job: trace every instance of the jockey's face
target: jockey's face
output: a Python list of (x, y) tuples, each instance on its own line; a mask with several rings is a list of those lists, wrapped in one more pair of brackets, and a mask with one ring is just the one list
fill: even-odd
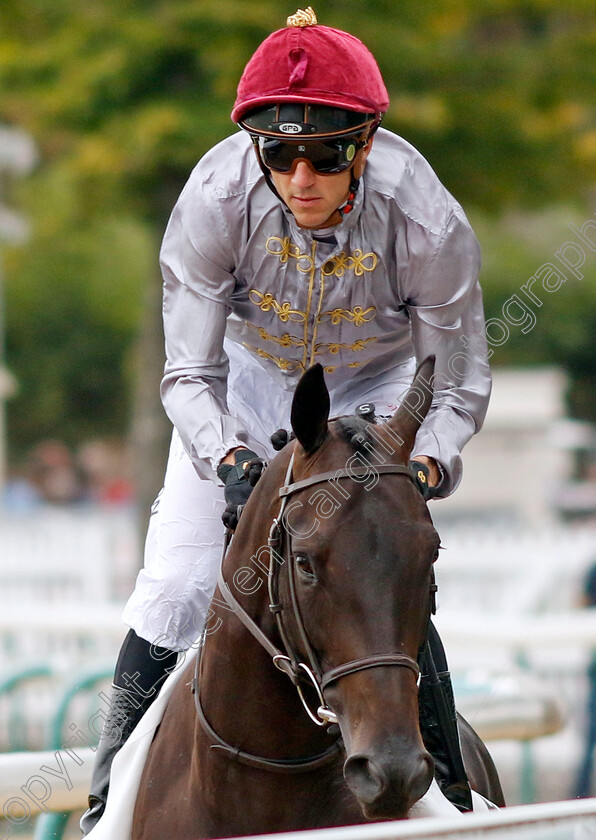
[(324, 228), (339, 223), (337, 208), (347, 200), (351, 178), (351, 169), (334, 175), (318, 175), (305, 160), (299, 160), (292, 172), (283, 174), (271, 171), (271, 177), (280, 196), (294, 216), (299, 226), (314, 229)]
[[(353, 175), (352, 168), (332, 175), (319, 175), (305, 158), (300, 158), (290, 173), (281, 173), (270, 170), (271, 179), (277, 191), (294, 216), (299, 226), (308, 229), (321, 229), (338, 224), (342, 218), (337, 209), (347, 200)], [(370, 145), (358, 151), (354, 168), (359, 178), (362, 173)]]

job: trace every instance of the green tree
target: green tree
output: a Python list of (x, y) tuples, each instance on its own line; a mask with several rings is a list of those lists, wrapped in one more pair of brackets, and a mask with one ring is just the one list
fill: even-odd
[[(484, 213), (474, 212), (472, 220), (483, 246), (483, 280), (486, 318), (498, 318), (508, 329), (502, 345), (493, 347), (494, 353), (491, 364), (501, 366), (532, 366), (549, 364), (562, 367), (570, 377), (568, 404), (573, 416), (596, 421), (596, 403), (594, 399), (596, 353), (593, 338), (596, 327), (596, 254), (590, 245), (575, 233), (591, 217), (568, 205), (560, 205), (532, 212), (512, 210), (497, 219)], [(573, 270), (556, 256), (561, 250), (578, 266)], [(542, 283), (542, 278), (553, 270), (559, 273), (551, 279), (551, 292)], [(565, 251), (565, 243), (572, 243), (579, 251)], [(504, 312), (513, 296), (509, 321)], [(498, 327), (494, 337), (500, 341), (501, 334)], [(593, 228), (590, 233), (592, 243), (596, 243)]]

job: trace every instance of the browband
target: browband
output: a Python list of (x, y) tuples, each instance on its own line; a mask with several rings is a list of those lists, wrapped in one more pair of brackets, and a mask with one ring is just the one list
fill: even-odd
[(403, 465), (386, 464), (386, 465), (375, 466), (368, 469), (363, 468), (351, 469), (341, 469), (318, 474), (290, 484), (286, 484), (279, 489), (278, 494), (280, 498), (286, 497), (307, 487), (328, 481), (333, 481), (340, 478), (351, 478), (354, 480), (376, 474), (404, 474), (414, 482), (416, 479), (414, 471), (407, 466)]

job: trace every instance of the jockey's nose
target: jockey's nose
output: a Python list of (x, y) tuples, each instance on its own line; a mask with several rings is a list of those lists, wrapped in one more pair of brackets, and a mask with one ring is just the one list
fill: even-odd
[(310, 186), (315, 182), (316, 174), (309, 164), (304, 160), (298, 160), (292, 174), (292, 182), (295, 187), (304, 188)]

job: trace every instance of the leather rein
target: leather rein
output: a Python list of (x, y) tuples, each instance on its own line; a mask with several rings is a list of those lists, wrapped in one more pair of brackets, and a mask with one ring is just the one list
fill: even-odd
[[(420, 670), (416, 660), (404, 653), (381, 653), (354, 660), (324, 671), (311, 644), (302, 617), (296, 590), (295, 566), (292, 561), (291, 536), (284, 519), (288, 499), (299, 491), (325, 482), (348, 478), (357, 481), (370, 475), (370, 469), (343, 469), (314, 475), (296, 482), (292, 481), (294, 454), (292, 454), (283, 485), (278, 492), (281, 502), (280, 509), (273, 521), (268, 535), (269, 563), (268, 580), (269, 608), (275, 619), (284, 650), (280, 650), (263, 632), (240, 604), (225, 580), (220, 566), (218, 585), (222, 596), (236, 616), (270, 655), (275, 666), (290, 678), (311, 721), (320, 727), (337, 723), (337, 715), (326, 705), (323, 691), (332, 683), (347, 675), (371, 668), (389, 666), (405, 667), (413, 672), (418, 683), (420, 676)], [(199, 675), (201, 644), (196, 659), (195, 674), (191, 684), (198, 720), (212, 742), (211, 749), (221, 752), (234, 760), (252, 767), (285, 773), (296, 773), (315, 769), (333, 760), (342, 750), (340, 738), (330, 748), (315, 756), (298, 759), (270, 759), (250, 754), (228, 744), (212, 729), (205, 716), (199, 697)], [(282, 564), (287, 567), (292, 616), (308, 663), (304, 662), (292, 643), (286, 629), (283, 618), (284, 608), (279, 597), (279, 578)], [(415, 473), (405, 465), (388, 464), (374, 467), (377, 474), (403, 474), (415, 483)], [(305, 682), (315, 690), (319, 704), (315, 712), (308, 705), (301, 685)], [(284, 551), (283, 557), (278, 550)]]

